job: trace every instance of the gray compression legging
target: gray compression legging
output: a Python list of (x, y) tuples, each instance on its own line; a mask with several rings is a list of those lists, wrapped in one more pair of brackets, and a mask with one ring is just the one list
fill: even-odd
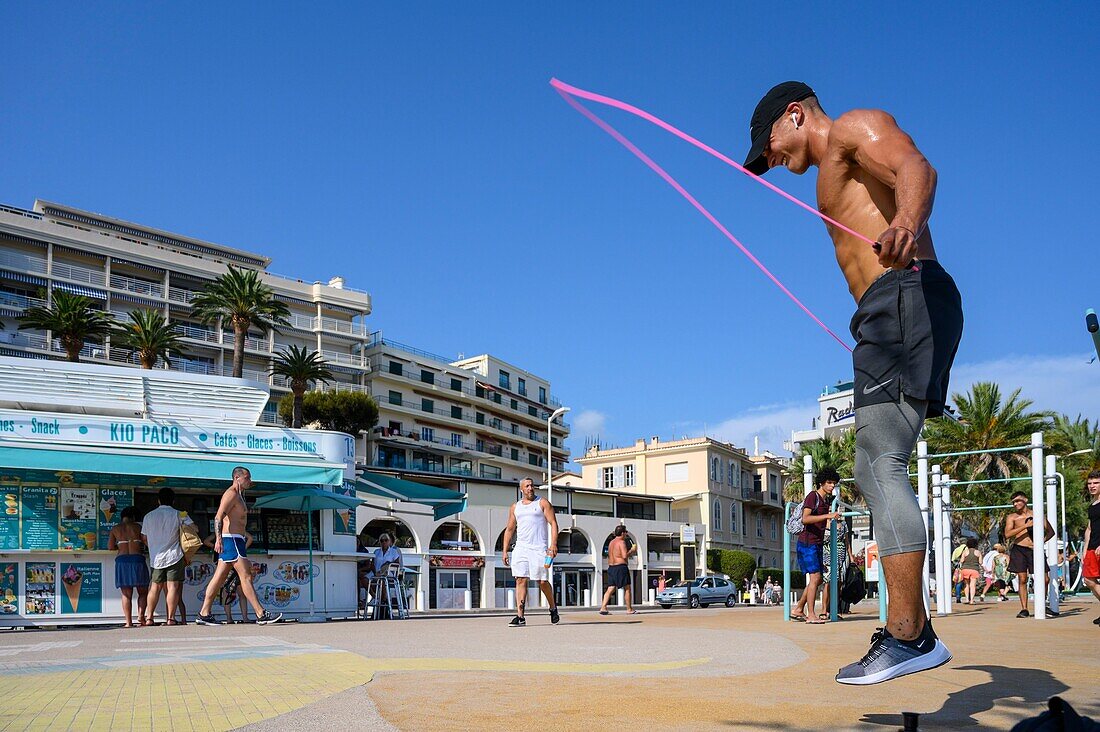
[(927, 551), (927, 529), (908, 475), (908, 463), (927, 412), (927, 402), (903, 396), (901, 402), (876, 404), (858, 407), (855, 411), (856, 431), (855, 466), (855, 480), (870, 509), (881, 557), (908, 552)]

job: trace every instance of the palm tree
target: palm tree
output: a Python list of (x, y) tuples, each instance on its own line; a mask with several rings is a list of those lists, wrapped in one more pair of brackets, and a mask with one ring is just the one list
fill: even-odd
[[(1003, 400), (999, 385), (991, 382), (978, 382), (973, 385), (969, 394), (953, 394), (959, 417), (957, 421), (944, 416), (929, 420), (923, 431), (931, 453), (965, 452), (1028, 445), (1034, 432), (1042, 432), (1050, 427), (1053, 413), (1045, 411), (1030, 411), (1032, 401), (1021, 398), (1019, 388)], [(1016, 477), (1031, 472), (1030, 452), (1018, 451), (956, 456), (942, 461), (943, 471), (960, 480), (983, 480)], [(957, 506), (1005, 505), (1014, 488), (1012, 482), (961, 486), (952, 496), (952, 502)], [(1000, 516), (989, 512), (972, 512), (965, 520), (980, 536), (987, 537)]]
[(52, 331), (52, 336), (58, 338), (66, 353), (67, 360), (74, 363), (80, 361), (80, 352), (87, 341), (101, 343), (111, 333), (115, 323), (111, 315), (95, 308), (89, 298), (60, 290), (53, 290), (50, 306), (35, 306), (27, 309), (19, 317), (19, 330), (34, 329)]
[[(1088, 419), (1080, 416), (1073, 420), (1065, 415), (1059, 415), (1054, 418), (1053, 426), (1048, 433), (1046, 442), (1054, 453), (1067, 457), (1057, 465), (1063, 474), (1065, 482), (1065, 512), (1067, 528), (1071, 536), (1080, 536), (1087, 522), (1088, 507), (1091, 502), (1085, 489), (1085, 478), (1092, 470), (1100, 470), (1100, 425), (1092, 425)], [(1077, 455), (1078, 451), (1088, 451)]]
[(293, 395), (293, 411), (292, 428), (302, 428), (302, 408), (304, 395), (309, 383), (318, 381), (326, 383), (333, 379), (333, 374), (327, 367), (319, 353), (291, 344), (287, 350), (279, 352), (276, 356), (270, 370), (272, 374), (286, 378)]
[[(804, 456), (811, 455), (814, 472), (827, 468), (835, 469), (844, 478), (852, 478), (854, 471), (855, 441), (855, 429), (847, 429), (838, 436), (827, 436), (810, 442), (802, 443), (791, 461), (791, 466), (786, 474), (787, 482), (785, 493), (788, 500), (801, 500), (803, 496), (803, 474)], [(839, 491), (840, 498), (848, 503), (852, 503), (855, 497), (854, 486), (850, 481), (841, 484)]]
[(217, 278), (192, 300), (192, 315), (203, 323), (215, 324), (219, 321), (228, 322), (234, 332), (234, 345), (232, 375), (239, 378), (243, 375), (245, 339), (250, 328), (254, 326), (266, 333), (275, 326), (288, 324), (289, 309), (285, 303), (276, 299), (273, 290), (261, 281), (255, 270), (237, 268), (230, 265), (227, 272)]
[(168, 321), (160, 310), (132, 309), (128, 314), (131, 322), (122, 324), (117, 327), (112, 337), (113, 342), (130, 354), (137, 353), (143, 369), (152, 369), (159, 358), (167, 362), (173, 353), (178, 354), (184, 350), (180, 335), (175, 325)]

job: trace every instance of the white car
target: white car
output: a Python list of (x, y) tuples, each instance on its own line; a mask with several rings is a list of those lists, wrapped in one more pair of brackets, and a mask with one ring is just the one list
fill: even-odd
[(737, 602), (738, 591), (734, 584), (728, 580), (718, 577), (708, 576), (682, 581), (658, 594), (657, 601), (662, 608), (668, 609), (675, 605), (679, 605), (692, 608), (707, 607), (711, 604), (723, 603), (728, 607), (733, 607)]

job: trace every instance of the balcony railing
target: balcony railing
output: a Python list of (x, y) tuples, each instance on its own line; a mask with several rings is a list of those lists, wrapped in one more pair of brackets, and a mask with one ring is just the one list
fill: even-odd
[(186, 338), (203, 341), (208, 343), (219, 344), (217, 332), (209, 329), (177, 322), (174, 329), (181, 335)]
[(0, 306), (12, 309), (24, 310), (33, 307), (45, 307), (48, 301), (38, 298), (30, 297), (8, 292), (0, 292)]
[(79, 266), (57, 261), (52, 262), (51, 272), (51, 276), (66, 279), (71, 281), (89, 285), (102, 287), (106, 285), (106, 273), (103, 271), (98, 271)]
[(319, 326), (319, 329), (323, 331), (363, 337), (370, 335), (369, 329), (364, 325), (323, 316), (315, 319), (315, 326)]
[(110, 287), (116, 289), (123, 290), (148, 297), (159, 299), (164, 298), (164, 286), (161, 284), (144, 281), (120, 275), (112, 274), (110, 278)]
[(301, 330), (310, 331), (314, 331), (314, 317), (304, 316), (296, 314), (292, 314), (288, 317), (288, 321), (291, 327)]
[[(271, 349), (268, 341), (246, 336), (244, 345), (246, 350), (256, 351), (266, 353), (270, 353)], [(233, 332), (229, 331), (224, 333), (223, 343), (230, 345), (235, 343), (236, 337)]]
[(47, 264), (46, 259), (13, 251), (0, 251), (0, 267), (4, 267), (37, 274), (44, 275), (47, 273)]
[(170, 301), (184, 303), (190, 303), (198, 293), (190, 290), (180, 288), (170, 287), (168, 289), (168, 298)]
[(0, 345), (11, 345), (44, 350), (48, 350), (48, 343), (45, 335), (36, 333), (5, 330), (0, 332)]
[(369, 363), (362, 360), (359, 355), (326, 350), (321, 350), (320, 353), (323, 359), (331, 363), (346, 365), (369, 371), (371, 367)]

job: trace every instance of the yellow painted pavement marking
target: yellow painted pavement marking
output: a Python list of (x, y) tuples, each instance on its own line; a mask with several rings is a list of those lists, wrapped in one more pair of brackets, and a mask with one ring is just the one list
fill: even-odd
[(379, 671), (482, 671), (593, 674), (676, 670), (709, 663), (710, 658), (644, 663), (600, 663), (524, 662), (454, 658), (366, 658), (346, 651), (235, 660), (0, 676), (0, 730), (111, 730), (228, 730), (274, 717), (367, 682)]

